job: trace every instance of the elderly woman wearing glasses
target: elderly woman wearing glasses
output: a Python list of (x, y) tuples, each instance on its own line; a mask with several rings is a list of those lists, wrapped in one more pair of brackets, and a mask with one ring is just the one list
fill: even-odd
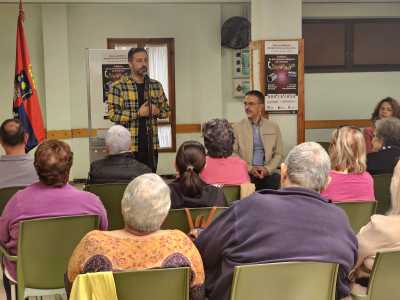
[(344, 126), (337, 129), (333, 133), (329, 152), (331, 163), (330, 182), (325, 190), (320, 194), (334, 202), (359, 201), (374, 201), (375, 197), (372, 176), (366, 170), (366, 150), (365, 141), (362, 133), (359, 128), (348, 126)]

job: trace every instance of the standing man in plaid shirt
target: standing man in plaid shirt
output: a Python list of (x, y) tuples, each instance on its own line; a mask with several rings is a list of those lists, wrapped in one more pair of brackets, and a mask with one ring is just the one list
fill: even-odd
[[(166, 118), (169, 114), (169, 107), (168, 102), (163, 90), (161, 83), (153, 79), (147, 78), (148, 66), (148, 52), (143, 48), (131, 48), (128, 53), (128, 61), (131, 71), (129, 74), (121, 76), (121, 78), (112, 85), (107, 100), (109, 117), (114, 123), (122, 125), (130, 130), (132, 139), (132, 151), (136, 159), (152, 168), (155, 173), (157, 167), (159, 143), (158, 139), (157, 118)], [(148, 96), (151, 100), (152, 124), (152, 137), (154, 158), (150, 157), (148, 129), (149, 113)], [(154, 164), (151, 160), (154, 159)]]

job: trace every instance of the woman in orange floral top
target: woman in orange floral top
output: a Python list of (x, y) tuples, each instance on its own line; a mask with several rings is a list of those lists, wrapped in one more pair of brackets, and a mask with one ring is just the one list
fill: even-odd
[(90, 232), (83, 238), (74, 251), (68, 265), (68, 279), (71, 284), (77, 275), (82, 273), (104, 271), (111, 271), (116, 272), (120, 271), (159, 268), (182, 267), (187, 266), (191, 268), (190, 293), (190, 300), (204, 299), (204, 273), (202, 259), (197, 249), (190, 239), (182, 232), (178, 230), (159, 230), (168, 212), (171, 204), (169, 188), (157, 174), (145, 174), (134, 179), (126, 189), (121, 203), (123, 216), (125, 224), (125, 229), (105, 232), (97, 230)]

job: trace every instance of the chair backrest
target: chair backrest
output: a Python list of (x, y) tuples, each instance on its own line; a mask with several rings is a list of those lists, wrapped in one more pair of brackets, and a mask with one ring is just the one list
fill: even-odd
[(8, 201), (17, 191), (25, 188), (25, 186), (18, 186), (16, 187), (11, 187), (1, 188), (0, 191), (0, 213), (1, 215)]
[(376, 201), (358, 201), (356, 202), (348, 202), (334, 203), (339, 207), (344, 210), (349, 220), (351, 226), (354, 232), (358, 233), (360, 229), (370, 221), (370, 217), (375, 213), (376, 207)]
[(98, 216), (88, 215), (82, 216), (73, 216), (26, 220), (21, 222), (19, 227), (18, 254), (17, 273), (18, 281), (18, 285), (22, 284), (26, 287), (41, 289), (55, 289), (64, 287), (64, 275), (67, 270), (67, 265), (73, 251), (82, 238), (91, 230), (98, 229), (99, 225), (99, 221)]
[(276, 263), (236, 266), (234, 273), (230, 300), (252, 300), (287, 299), (306, 300), (314, 299), (323, 300), (335, 300), (338, 265), (333, 263), (311, 262), (282, 262)]
[(229, 206), (235, 201), (240, 199), (240, 185), (223, 185), (223, 187), (222, 187), (227, 203)]
[(128, 183), (108, 183), (104, 184), (94, 184), (86, 185), (84, 189), (89, 192), (96, 194), (101, 200), (107, 212), (108, 219), (109, 225), (109, 230), (113, 230), (120, 229), (124, 228), (124, 224), (122, 215), (121, 210), (121, 202), (123, 195)]
[(322, 141), (317, 142), (328, 152), (329, 151), (330, 143), (331, 142)]
[(118, 299), (121, 300), (130, 300), (134, 299), (147, 300), (161, 299), (166, 300), (189, 300), (189, 286), (190, 268), (170, 268), (168, 269), (155, 269), (136, 271), (122, 272), (114, 273), (114, 277)]
[(389, 300), (400, 299), (400, 287), (399, 283), (400, 277), (400, 251), (392, 251), (390, 252), (381, 252), (377, 254), (375, 259), (374, 264), (370, 278), (368, 290), (368, 300)]
[[(190, 229), (189, 226), (186, 214), (184, 209), (173, 209), (169, 211), (169, 213), (160, 229), (178, 229), (184, 232), (184, 233), (188, 233)], [(211, 207), (206, 207), (202, 208), (190, 208), (189, 210), (191, 214), (193, 221), (198, 216), (202, 215), (207, 217), (211, 210)], [(214, 219), (225, 210), (228, 208), (222, 207), (217, 207), (214, 217)]]
[(376, 174), (378, 175), (373, 175), (374, 185), (375, 196), (377, 201), (377, 206), (376, 213), (379, 214), (386, 214), (386, 212), (390, 209), (391, 203), (390, 186), (392, 174)]

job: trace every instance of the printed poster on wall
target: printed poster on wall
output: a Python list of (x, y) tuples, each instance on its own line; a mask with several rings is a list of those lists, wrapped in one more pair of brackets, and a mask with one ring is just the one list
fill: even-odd
[(104, 112), (104, 119), (108, 119), (107, 106), (107, 99), (111, 86), (115, 81), (119, 80), (121, 76), (125, 74), (130, 72), (130, 69), (128, 64), (115, 64), (105, 63), (107, 64), (102, 64), (102, 72), (103, 94), (103, 102), (105, 111)]
[(266, 111), (298, 111), (298, 53), (299, 49), (298, 45), (298, 41), (265, 41), (265, 93)]

